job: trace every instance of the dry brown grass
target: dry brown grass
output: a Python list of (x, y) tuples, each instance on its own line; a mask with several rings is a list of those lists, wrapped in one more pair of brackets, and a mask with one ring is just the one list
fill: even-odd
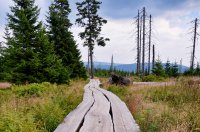
[[(163, 132), (192, 132), (192, 131), (196, 132), (200, 131), (200, 87), (198, 83), (190, 84), (190, 80), (195, 80), (193, 81), (198, 82), (199, 78), (192, 78), (185, 77), (177, 79), (168, 79), (172, 81), (166, 85), (164, 85), (161, 83), (154, 85), (133, 85), (128, 87), (120, 88), (120, 86), (116, 86), (107, 84), (105, 86), (111, 91), (117, 95), (123, 100), (124, 100), (134, 117), (136, 121), (139, 125), (142, 131)], [(105, 79), (101, 79), (105, 82)]]

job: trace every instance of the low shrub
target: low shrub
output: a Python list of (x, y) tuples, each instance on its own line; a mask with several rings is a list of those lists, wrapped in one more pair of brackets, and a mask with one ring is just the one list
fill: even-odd
[(150, 109), (145, 109), (140, 111), (134, 115), (137, 120), (137, 122), (139, 125), (141, 130), (145, 132), (155, 132), (159, 130), (159, 123), (157, 120), (156, 122), (153, 116), (154, 114), (152, 110)]
[(34, 117), (37, 122), (38, 122), (37, 127), (39, 129), (44, 131), (43, 129), (45, 128), (45, 132), (46, 131), (51, 132), (55, 130), (60, 122), (62, 122), (64, 114), (65, 114), (62, 108), (57, 104), (55, 104), (51, 102), (51, 103), (46, 104), (37, 106), (34, 111)]
[(112, 85), (108, 87), (108, 91), (110, 91), (115, 94), (122, 99), (125, 99), (126, 95), (127, 97), (129, 93), (127, 88), (125, 87), (123, 87)]
[(12, 89), (13, 91), (18, 97), (31, 96), (40, 96), (47, 88), (46, 86), (45, 88), (45, 83), (43, 84), (32, 84), (18, 87), (18, 86), (16, 87), (15, 85)]
[(152, 74), (150, 75), (144, 76), (142, 79), (143, 82), (158, 82), (163, 81), (166, 79), (164, 77), (158, 76)]
[(82, 80), (71, 81), (71, 85), (63, 85), (51, 84), (46, 82), (39, 84), (31, 84), (18, 86), (14, 86), (10, 89), (4, 90), (0, 90), (0, 132), (11, 132), (9, 131), (16, 132), (49, 132), (54, 131), (59, 124), (63, 121), (66, 116), (70, 112), (78, 106), (82, 100), (83, 94), (83, 88), (86, 82)]
[(3, 132), (37, 132), (37, 129), (35, 124), (34, 119), (31, 113), (27, 112), (25, 113), (22, 111), (17, 111), (11, 112), (12, 110), (7, 108), (5, 109), (1, 109), (0, 116), (0, 131)]
[(147, 82), (152, 82), (157, 81), (157, 77), (154, 75), (147, 75), (149, 76), (144, 76), (142, 79), (142, 81)]
[(5, 101), (9, 101), (12, 95), (12, 93), (10, 89), (8, 90), (9, 89), (5, 90), (0, 90), (0, 107), (2, 103), (3, 104)]

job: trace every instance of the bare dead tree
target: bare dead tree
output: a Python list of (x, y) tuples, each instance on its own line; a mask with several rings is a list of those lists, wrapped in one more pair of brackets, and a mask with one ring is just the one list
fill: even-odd
[(152, 28), (151, 24), (152, 26), (152, 17), (150, 14), (149, 27), (149, 49), (148, 54), (149, 52), (148, 57), (148, 74), (150, 74), (150, 65), (151, 61), (150, 63), (151, 58), (150, 60), (151, 54), (151, 38)]
[[(144, 6), (142, 10), (138, 10), (138, 13), (136, 17), (137, 29), (137, 71), (136, 69), (137, 73), (138, 73), (143, 76), (145, 75), (145, 55), (147, 47), (146, 44), (146, 25), (147, 15), (145, 7)], [(152, 35), (152, 17), (150, 14), (149, 29), (149, 36), (148, 53), (148, 66), (146, 70), (147, 73), (150, 74), (151, 64), (151, 51)]]
[(140, 10), (138, 10), (137, 23), (137, 74), (140, 74)]
[(183, 60), (182, 57), (180, 61), (179, 71), (180, 75), (182, 72), (182, 64)]
[(191, 66), (190, 67), (192, 71), (194, 68), (194, 63), (195, 53), (196, 47), (197, 33), (198, 23), (198, 19), (196, 18), (194, 22), (195, 26), (194, 24), (194, 34), (193, 45), (192, 56), (191, 60), (192, 58), (191, 62)]
[(153, 54), (152, 63), (152, 67), (154, 70), (155, 62), (155, 45), (153, 45)]
[(142, 54), (142, 29), (143, 31), (142, 27), (143, 28), (142, 24), (143, 20), (142, 19), (142, 15), (140, 18), (140, 23), (139, 28), (140, 26), (139, 31), (139, 55), (140, 65), (139, 70), (141, 75), (142, 67), (141, 68), (142, 64), (141, 66)]
[(110, 72), (111, 74), (114, 70), (114, 65), (113, 54), (111, 58), (111, 59)]
[(142, 74), (144, 77), (145, 73), (145, 35), (146, 35), (145, 30), (146, 28), (145, 27), (146, 15), (146, 11), (144, 6), (143, 11), (143, 18), (142, 16), (143, 20), (143, 39), (142, 52)]

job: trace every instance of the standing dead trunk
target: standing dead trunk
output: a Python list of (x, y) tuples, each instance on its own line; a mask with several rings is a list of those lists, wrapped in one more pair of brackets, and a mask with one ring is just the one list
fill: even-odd
[(142, 59), (142, 74), (144, 77), (145, 73), (145, 34), (146, 36), (145, 29), (145, 25), (146, 17), (145, 19), (146, 15), (145, 6), (143, 9), (143, 48), (142, 46), (143, 49), (142, 54), (143, 52)]
[(155, 45), (153, 45), (153, 54), (152, 65), (152, 69), (154, 69), (155, 63)]
[(138, 10), (137, 24), (137, 74), (141, 73), (140, 72), (140, 11)]
[(196, 42), (197, 28), (197, 23), (198, 19), (196, 17), (195, 21), (194, 34), (193, 47), (192, 57), (191, 64), (191, 70), (195, 69), (194, 68), (194, 62), (195, 54)]
[(151, 51), (151, 34), (152, 28), (151, 30), (152, 26), (151, 28), (152, 20), (152, 16), (150, 14), (150, 23), (149, 21), (150, 26), (149, 29), (150, 27), (149, 32), (149, 49), (148, 54), (149, 52), (148, 59), (148, 74), (150, 74), (150, 65), (151, 61), (150, 63)]

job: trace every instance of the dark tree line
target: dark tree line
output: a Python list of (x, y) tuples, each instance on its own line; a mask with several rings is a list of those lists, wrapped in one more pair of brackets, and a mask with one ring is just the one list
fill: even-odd
[[(111, 75), (110, 70), (103, 69), (97, 68), (95, 68), (94, 71), (94, 75), (98, 77), (110, 77)], [(119, 70), (118, 70), (114, 68), (112, 72), (116, 75), (125, 77), (126, 76), (133, 76), (136, 74), (134, 72), (130, 72)]]
[(160, 60), (157, 60), (155, 63), (154, 68), (152, 70), (152, 74), (157, 76), (164, 77), (178, 77), (181, 73), (179, 72), (179, 68), (176, 62), (172, 64), (169, 60), (165, 63), (165, 64), (164, 66)]
[(13, 0), (14, 6), (10, 7), (11, 12), (7, 14), (8, 23), (5, 30), (5, 41), (3, 47), (1, 43), (0, 54), (0, 61), (1, 65), (0, 76), (0, 80), (10, 81), (15, 83), (36, 82), (42, 82), (47, 81), (61, 83), (68, 83), (70, 78), (75, 78), (77, 77), (86, 78), (86, 72), (82, 62), (80, 60), (81, 57), (80, 52), (77, 48), (77, 45), (70, 30), (71, 24), (68, 16), (71, 11), (67, 0), (54, 0), (49, 8), (49, 12), (47, 16), (47, 22), (48, 30), (46, 30), (44, 25), (38, 19), (39, 14), (40, 12), (39, 8), (35, 4), (35, 0)]

